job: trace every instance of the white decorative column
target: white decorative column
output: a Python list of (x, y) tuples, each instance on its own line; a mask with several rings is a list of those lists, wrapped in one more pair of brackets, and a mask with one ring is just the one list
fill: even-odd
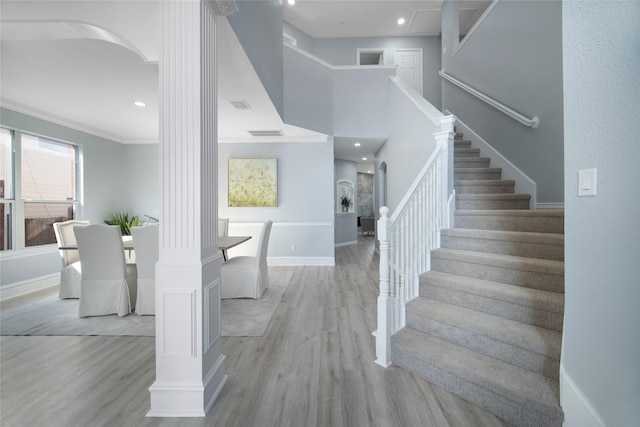
[(216, 399), (227, 379), (224, 369), (224, 356), (221, 351), (220, 314), (220, 257), (217, 250), (217, 129), (215, 34), (214, 3), (197, 0), (161, 1), (162, 27), (162, 46), (159, 66), (160, 86), (160, 150), (162, 197), (160, 225), (160, 252), (156, 272), (156, 379), (150, 388), (151, 408), (147, 417), (189, 417), (204, 416)]

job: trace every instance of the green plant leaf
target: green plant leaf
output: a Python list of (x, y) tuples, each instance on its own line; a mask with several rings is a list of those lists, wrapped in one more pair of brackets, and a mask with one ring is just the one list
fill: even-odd
[(129, 219), (128, 213), (115, 213), (110, 215), (104, 221), (105, 224), (110, 225), (116, 225), (120, 227), (121, 233), (123, 235), (131, 235), (131, 226), (139, 226), (139, 217), (136, 215)]

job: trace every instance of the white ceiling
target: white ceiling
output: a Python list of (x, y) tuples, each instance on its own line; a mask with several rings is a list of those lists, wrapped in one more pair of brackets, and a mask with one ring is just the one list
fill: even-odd
[[(158, 141), (158, 75), (157, 62), (160, 44), (158, 1), (59, 1), (3, 0), (0, 4), (1, 29), (0, 38), (0, 104), (5, 107), (124, 143), (154, 143)], [(327, 139), (324, 135), (284, 124), (269, 99), (227, 21), (220, 19), (218, 63), (219, 101), (219, 138), (221, 142), (248, 141), (319, 141)], [(293, 7), (283, 0), (284, 19), (314, 37), (340, 37), (438, 34), (440, 30), (439, 1), (366, 1), (298, 0)], [(364, 163), (361, 158), (364, 152), (370, 158), (383, 141), (361, 140), (362, 147), (354, 152), (355, 138), (335, 138), (336, 157)], [(280, 138), (250, 137), (248, 130), (280, 129), (285, 136)], [(474, 9), (476, 14), (488, 1), (464, 2), (463, 9)], [(237, 110), (229, 101), (242, 101), (250, 105), (251, 109)], [(400, 28), (394, 21), (402, 15), (408, 21)], [(148, 106), (141, 108), (133, 105), (133, 101), (144, 101)]]
[[(289, 23), (315, 38), (352, 37), (426, 36), (438, 36), (441, 31), (441, 5), (444, 0), (297, 0), (293, 6), (283, 0), (284, 18)], [(459, 2), (460, 28), (461, 34), (465, 34), (475, 20), (491, 2), (491, 0), (466, 0)], [(398, 18), (405, 18), (405, 25), (397, 25)]]

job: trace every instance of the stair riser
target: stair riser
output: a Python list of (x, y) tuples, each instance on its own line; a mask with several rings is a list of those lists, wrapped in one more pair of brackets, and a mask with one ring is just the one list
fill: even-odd
[(449, 259), (438, 258), (436, 252), (432, 252), (431, 263), (431, 269), (437, 271), (503, 283), (560, 293), (564, 292), (564, 274), (551, 274), (538, 271), (530, 271), (518, 269), (516, 264), (512, 267), (480, 264)]
[(497, 180), (501, 179), (502, 171), (475, 171), (471, 172), (465, 171), (454, 171), (454, 180)]
[(559, 360), (522, 348), (452, 326), (407, 309), (407, 326), (467, 348), (476, 351), (541, 375), (557, 380), (559, 379)]
[(514, 402), (507, 396), (501, 395), (477, 385), (463, 378), (438, 368), (432, 361), (419, 359), (406, 352), (396, 348), (392, 345), (391, 358), (393, 363), (424, 378), (428, 381), (456, 395), (481, 407), (499, 417), (517, 426), (531, 427), (548, 426), (562, 426), (562, 420), (552, 418), (545, 414), (524, 407)]
[(480, 151), (479, 149), (467, 148), (461, 148), (455, 149), (454, 147), (454, 159), (477, 158), (480, 156)]
[(513, 194), (515, 185), (513, 184), (504, 184), (502, 185), (456, 185), (455, 188), (457, 194)]
[(456, 199), (456, 209), (465, 210), (498, 210), (503, 209), (508, 210), (521, 209), (519, 210), (529, 209), (530, 201), (527, 199), (505, 200), (474, 200)]
[(454, 140), (454, 151), (455, 149), (466, 148), (471, 148), (471, 141), (465, 140)]
[(454, 158), (454, 168), (486, 168), (490, 166), (490, 159), (486, 158)]
[(470, 293), (433, 285), (426, 283), (421, 283), (420, 288), (420, 295), (433, 299), (447, 303), (516, 321), (526, 324), (537, 326), (560, 332), (562, 332), (563, 324), (563, 314), (547, 311), (542, 307), (537, 308), (518, 304), (513, 302), (494, 299), (494, 298), (471, 294)]
[(510, 217), (506, 216), (478, 215), (465, 215), (464, 212), (456, 212), (454, 215), (455, 228), (494, 230), (536, 232), (557, 233), (564, 234), (564, 219), (561, 217), (516, 216)]
[(475, 251), (480, 251), (498, 254), (562, 261), (564, 260), (564, 245), (524, 242), (519, 242), (503, 240), (499, 240), (481, 239), (441, 235), (441, 247), (444, 248)]

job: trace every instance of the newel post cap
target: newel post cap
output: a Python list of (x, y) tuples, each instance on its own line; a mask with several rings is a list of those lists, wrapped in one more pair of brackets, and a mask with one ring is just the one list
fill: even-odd
[(379, 211), (381, 215), (378, 221), (378, 240), (385, 241), (389, 240), (390, 232), (390, 220), (388, 216), (389, 210), (388, 206), (382, 206)]

